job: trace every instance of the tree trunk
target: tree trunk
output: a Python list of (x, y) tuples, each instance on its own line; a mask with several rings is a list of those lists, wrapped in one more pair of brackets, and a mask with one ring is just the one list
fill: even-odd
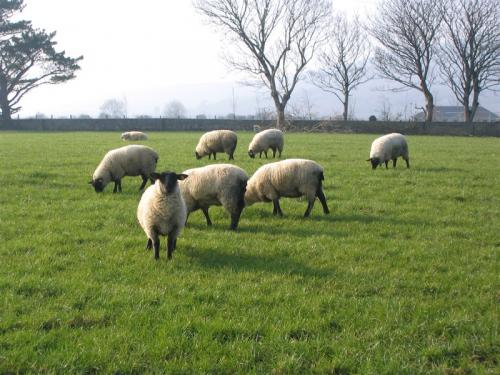
[(471, 113), (471, 111), (467, 103), (465, 106), (464, 104), (464, 121), (465, 123), (469, 123), (472, 122)]
[(277, 119), (276, 128), (279, 129), (283, 130), (284, 129), (286, 124), (285, 121), (285, 108), (283, 104), (278, 102), (275, 99), (275, 104)]
[(346, 121), (348, 120), (348, 114), (349, 98), (349, 94), (347, 93), (344, 94), (343, 109), (343, 120)]
[(433, 95), (427, 90), (425, 90), (424, 93), (426, 103), (425, 108), (426, 115), (425, 122), (430, 124), (433, 120), (434, 104), (433, 99)]
[(470, 121), (473, 122), (476, 113), (479, 106), (479, 97), (480, 89), (478, 86), (477, 79), (473, 79), (473, 93), (472, 106), (470, 112)]
[(5, 78), (5, 77), (0, 76), (0, 108), (2, 112), (2, 119), (5, 120), (10, 120), (11, 118), (11, 111), (8, 99), (7, 86), (7, 82)]

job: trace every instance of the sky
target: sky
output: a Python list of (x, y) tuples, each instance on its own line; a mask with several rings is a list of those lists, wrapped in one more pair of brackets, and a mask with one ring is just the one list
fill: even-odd
[[(57, 50), (64, 50), (70, 57), (85, 56), (76, 78), (63, 84), (39, 87), (24, 97), (20, 117), (30, 117), (42, 112), (45, 116), (64, 117), (86, 114), (95, 117), (106, 100), (115, 99), (126, 102), (128, 118), (141, 115), (160, 116), (167, 102), (177, 100), (184, 104), (190, 116), (204, 114), (210, 117), (232, 113), (234, 108), (237, 115), (254, 114), (258, 108), (273, 108), (268, 91), (242, 85), (242, 76), (230, 71), (221, 57), (225, 47), (222, 35), (217, 33), (195, 10), (190, 0), (65, 0), (25, 0), (26, 7), (19, 18), (31, 20), (35, 27), (56, 32)], [(358, 89), (351, 100), (355, 117), (366, 118), (371, 114), (377, 115), (385, 105), (395, 112), (411, 112), (417, 106), (422, 106), (422, 96), (414, 90), (395, 94), (384, 89), (389, 87), (388, 83), (376, 79)], [(313, 112), (321, 116), (335, 116), (342, 112), (341, 104), (330, 94), (305, 83), (296, 88), (292, 97), (294, 104), (299, 107), (307, 101), (311, 103)], [(333, 0), (333, 8), (350, 14), (357, 13), (363, 16), (373, 11), (377, 0)], [(437, 87), (436, 92), (436, 105), (456, 105), (455, 101), (444, 87)], [(496, 93), (481, 98), (481, 104), (500, 114), (500, 95)]]

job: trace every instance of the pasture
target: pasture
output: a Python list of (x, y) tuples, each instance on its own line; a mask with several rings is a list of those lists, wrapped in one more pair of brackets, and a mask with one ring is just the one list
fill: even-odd
[[(219, 207), (209, 209), (214, 225), (207, 229), (201, 210), (192, 214), (170, 262), (166, 259), (164, 238), (158, 262), (145, 250), (146, 238), (136, 221), (140, 177), (124, 177), (122, 194), (112, 194), (112, 183), (99, 195), (87, 183), (106, 150), (124, 145), (118, 133), (73, 132), (63, 133), (0, 132), (0, 373), (229, 373), (319, 374), (444, 373), (499, 373), (499, 358), (500, 138), (408, 136), (411, 169), (400, 159), (397, 168), (372, 170), (367, 160), (373, 135), (324, 134), (286, 134), (283, 158), (301, 157), (315, 160), (325, 168), (324, 191), (332, 214), (324, 216), (318, 200), (309, 219), (302, 218), (307, 202), (299, 199), (282, 199), (283, 218), (272, 217), (272, 204), (257, 204), (244, 209), (237, 233), (228, 231), (229, 216)], [(180, 170), (208, 164), (209, 159), (195, 160), (194, 148), (201, 133), (149, 133), (150, 140), (142, 143), (153, 147), (160, 155), (158, 170)], [(266, 159), (250, 159), (245, 152), (253, 133), (240, 133), (234, 163), (252, 174)], [(217, 154), (217, 162), (227, 162), (227, 155)]]

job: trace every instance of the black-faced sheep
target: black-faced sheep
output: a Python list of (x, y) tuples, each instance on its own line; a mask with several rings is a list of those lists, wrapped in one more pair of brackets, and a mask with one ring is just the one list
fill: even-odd
[(248, 154), (251, 158), (255, 158), (255, 156), (258, 152), (260, 158), (263, 151), (267, 159), (267, 152), (270, 148), (273, 152), (273, 159), (275, 156), (277, 150), (280, 158), (283, 149), (284, 143), (284, 136), (283, 132), (277, 129), (267, 129), (256, 134), (249, 145)]
[(156, 182), (145, 190), (142, 196), (137, 209), (137, 218), (142, 228), (148, 237), (146, 249), (154, 248), (154, 255), (156, 260), (159, 260), (160, 235), (167, 236), (167, 256), (169, 260), (176, 247), (177, 238), (184, 227), (187, 216), (186, 206), (182, 197), (177, 181), (189, 177), (184, 174), (177, 174), (173, 172), (164, 172), (160, 173), (152, 173), (152, 177)]
[(248, 177), (245, 171), (238, 167), (230, 164), (214, 164), (203, 167), (186, 170), (182, 173), (189, 175), (189, 178), (180, 183), (181, 192), (187, 207), (188, 215), (197, 209), (201, 209), (205, 216), (208, 226), (212, 225), (208, 211), (209, 207), (213, 205), (222, 205), (231, 217), (230, 229), (234, 230), (237, 228), (240, 216), (245, 204), (244, 197)]
[(406, 162), (407, 168), (410, 168), (408, 147), (406, 139), (402, 134), (396, 133), (391, 133), (375, 139), (372, 143), (370, 153), (370, 157), (366, 160), (371, 162), (372, 169), (375, 169), (384, 162), (387, 170), (388, 166), (388, 161), (393, 160), (393, 166), (395, 169), (397, 159), (400, 155)]
[(325, 214), (329, 214), (329, 211), (322, 188), (322, 182), (324, 179), (323, 169), (320, 165), (313, 161), (304, 159), (287, 159), (287, 160), (266, 164), (259, 168), (251, 177), (248, 181), (245, 196), (245, 202), (249, 205), (258, 202), (273, 202), (273, 214), (281, 216), (283, 215), (279, 202), (280, 197), (289, 197), (293, 198), (303, 196), (308, 200), (308, 205), (303, 217), (308, 217), (314, 205), (316, 197), (320, 200)]
[(234, 159), (234, 152), (236, 148), (237, 144), (237, 135), (235, 132), (228, 130), (215, 130), (206, 133), (202, 135), (196, 147), (195, 152), (196, 159), (200, 159), (204, 156), (209, 155), (209, 160), (213, 154), (214, 160), (216, 160), (216, 152), (223, 152), (229, 155), (229, 160)]
[(152, 149), (146, 146), (138, 145), (130, 145), (109, 151), (104, 157), (96, 169), (93, 175), (92, 181), (89, 182), (94, 188), (96, 192), (102, 192), (107, 184), (112, 181), (115, 183), (113, 192), (122, 191), (121, 180), (124, 176), (141, 176), (143, 180), (139, 190), (142, 190), (145, 186), (151, 173), (155, 171), (158, 159), (158, 154)]

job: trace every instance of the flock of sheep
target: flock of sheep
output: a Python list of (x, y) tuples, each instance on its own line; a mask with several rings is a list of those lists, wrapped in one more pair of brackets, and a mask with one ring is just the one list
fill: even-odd
[[(142, 183), (139, 190), (144, 188), (149, 179), (151, 184), (142, 195), (137, 210), (137, 218), (148, 239), (146, 249), (154, 249), (155, 259), (159, 259), (160, 236), (167, 236), (167, 256), (170, 260), (176, 247), (176, 240), (183, 229), (191, 212), (201, 209), (209, 226), (212, 224), (208, 211), (210, 206), (221, 204), (231, 217), (230, 229), (236, 230), (243, 207), (259, 202), (273, 202), (273, 214), (283, 216), (279, 201), (281, 197), (305, 197), (308, 203), (304, 217), (309, 217), (317, 197), (326, 215), (329, 211), (322, 187), (324, 176), (324, 170), (317, 162), (305, 159), (288, 159), (263, 165), (249, 178), (244, 170), (232, 164), (214, 164), (198, 168), (189, 169), (178, 174), (174, 172), (155, 172), (159, 154), (149, 147), (141, 145), (129, 145), (108, 152), (97, 167), (90, 182), (96, 192), (102, 192), (107, 184), (114, 182), (114, 192), (121, 192), (121, 179), (125, 176), (142, 176)], [(397, 157), (402, 156), (409, 168), (408, 146), (404, 135), (393, 133), (376, 139), (372, 144), (369, 161), (374, 169), (383, 164), (387, 167), (391, 159), (395, 168)], [(232, 160), (237, 142), (237, 134), (229, 130), (215, 130), (203, 134), (196, 147), (195, 154), (197, 159), (207, 156), (216, 160), (216, 153), (225, 152)], [(284, 144), (284, 133), (277, 129), (268, 129), (255, 134), (249, 146), (248, 155), (253, 158), (258, 154), (262, 157), (263, 152), (267, 158), (267, 151), (272, 149), (274, 158), (277, 151), (280, 158)], [(122, 134), (121, 139), (133, 141), (147, 139), (147, 135), (141, 132), (131, 131)]]

